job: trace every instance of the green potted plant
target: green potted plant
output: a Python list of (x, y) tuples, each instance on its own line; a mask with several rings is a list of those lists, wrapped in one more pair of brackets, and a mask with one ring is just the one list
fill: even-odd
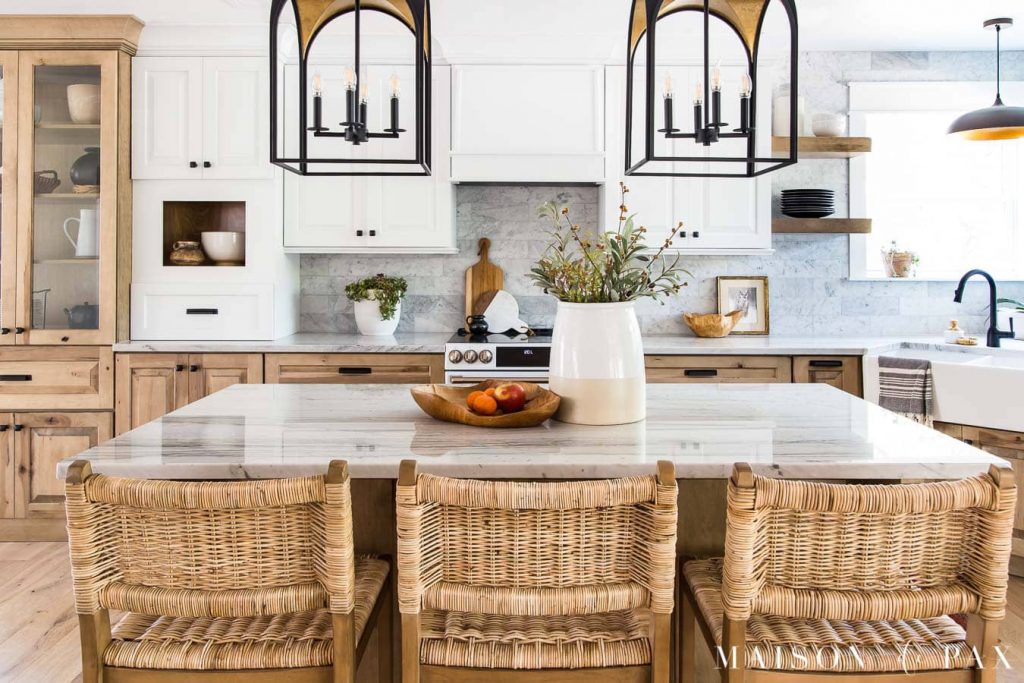
[(584, 231), (570, 219), (569, 209), (549, 202), (540, 208), (540, 216), (551, 221), (550, 244), (529, 275), (535, 284), (558, 299), (549, 370), (549, 387), (562, 398), (556, 419), (573, 423), (599, 425), (632, 423), (644, 419), (646, 384), (643, 348), (634, 304), (641, 298), (659, 299), (676, 294), (683, 285), (679, 255), (671, 253), (673, 230), (656, 249), (646, 245), (646, 228), (638, 225), (625, 204), (626, 187), (620, 183), (621, 197), (618, 229), (593, 233)]
[(344, 288), (348, 299), (353, 302), (356, 324), (361, 334), (374, 336), (381, 335), (390, 335), (395, 332), (401, 315), (401, 301), (409, 286), (404, 278), (378, 274), (349, 284)]
[(894, 278), (905, 278), (912, 277), (920, 260), (916, 253), (902, 248), (898, 246), (894, 239), (887, 248), (882, 249), (881, 254), (887, 277)]

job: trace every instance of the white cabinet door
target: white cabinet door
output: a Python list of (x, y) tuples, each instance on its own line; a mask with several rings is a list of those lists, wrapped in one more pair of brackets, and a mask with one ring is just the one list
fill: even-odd
[[(637, 213), (638, 222), (649, 229), (649, 244), (656, 245), (676, 226), (673, 238), (675, 248), (686, 254), (768, 252), (771, 248), (771, 176), (756, 178), (661, 178), (624, 175), (624, 116), (625, 68), (609, 67), (607, 71), (607, 91), (606, 110), (608, 118), (607, 141), (610, 171), (602, 192), (603, 212), (606, 228), (613, 229), (619, 214), (618, 182), (623, 182), (631, 189), (625, 200), (631, 213)], [(656, 141), (658, 153), (671, 153), (676, 156), (694, 156), (718, 152), (713, 148), (697, 147), (692, 140), (679, 139), (669, 142), (661, 138)], [(672, 70), (677, 92), (691, 93), (700, 74), (700, 68), (679, 66)], [(722, 66), (723, 78), (726, 84), (737, 84), (742, 73), (739, 68)], [(723, 119), (731, 124), (738, 115), (738, 104), (734, 107), (723, 97)], [(691, 117), (680, 116), (677, 121), (680, 128), (692, 127)], [(660, 110), (655, 122), (661, 127)]]
[(467, 65), (452, 67), (452, 180), (457, 181), (601, 182), (605, 176), (604, 113), (604, 67), (565, 65)]
[(132, 174), (134, 179), (202, 178), (202, 92), (203, 60), (199, 58), (152, 58), (140, 57), (133, 60), (132, 108), (133, 116)]
[(283, 173), (284, 185), (284, 246), (287, 251), (300, 252), (335, 251), (357, 249), (367, 244), (368, 236), (365, 227), (365, 203), (367, 179), (349, 176), (300, 176), (288, 171)]
[(259, 58), (218, 58), (203, 59), (203, 177), (210, 179), (241, 179), (273, 177), (273, 167), (269, 161), (269, 123), (268, 96), (269, 90), (266, 60)]

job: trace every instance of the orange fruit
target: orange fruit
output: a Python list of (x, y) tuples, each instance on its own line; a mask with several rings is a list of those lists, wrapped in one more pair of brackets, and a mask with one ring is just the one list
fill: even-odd
[(492, 415), (497, 411), (497, 403), (494, 398), (485, 394), (476, 398), (471, 407), (478, 414), (487, 416)]
[(486, 389), (484, 393), (489, 397), (493, 397), (495, 393), (496, 389), (495, 387), (491, 387), (491, 388)]
[(478, 390), (470, 393), (467, 397), (467, 404), (470, 409), (473, 409), (474, 402), (478, 397), (486, 395), (483, 392)]

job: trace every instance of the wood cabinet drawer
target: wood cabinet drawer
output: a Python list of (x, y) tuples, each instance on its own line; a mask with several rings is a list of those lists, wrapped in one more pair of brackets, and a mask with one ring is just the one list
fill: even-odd
[(817, 383), (826, 384), (845, 391), (859, 397), (863, 395), (862, 382), (861, 360), (859, 356), (796, 356), (793, 360), (794, 381), (798, 383)]
[(443, 381), (443, 356), (439, 354), (266, 354), (265, 359), (265, 383), (316, 383), (347, 384), (370, 383), (403, 383), (422, 384)]
[(648, 383), (787, 383), (792, 381), (792, 368), (791, 359), (785, 356), (646, 356), (646, 373)]
[(13, 348), (0, 349), (0, 409), (10, 410), (55, 409), (113, 409), (113, 353), (109, 347), (53, 347)]

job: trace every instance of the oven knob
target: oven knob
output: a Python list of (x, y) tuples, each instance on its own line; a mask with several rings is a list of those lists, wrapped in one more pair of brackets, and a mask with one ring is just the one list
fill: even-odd
[(462, 361), (463, 355), (461, 351), (457, 350), (453, 350), (448, 353), (448, 358), (451, 363), (458, 363)]
[(490, 363), (493, 359), (493, 353), (489, 350), (483, 350), (479, 352), (479, 358), (480, 362), (485, 363)]
[(474, 363), (477, 361), (478, 355), (476, 351), (472, 350), (467, 350), (464, 354), (464, 360), (468, 363)]

